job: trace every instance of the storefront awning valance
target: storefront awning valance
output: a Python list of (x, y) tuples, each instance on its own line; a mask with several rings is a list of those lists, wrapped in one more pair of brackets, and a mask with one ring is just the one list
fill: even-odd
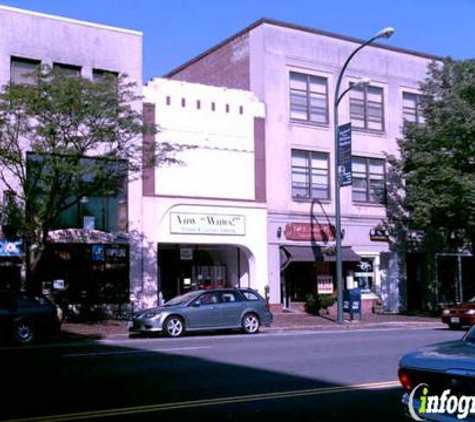
[[(292, 262), (311, 262), (316, 261), (331, 262), (335, 262), (336, 258), (334, 247), (332, 249), (330, 254), (330, 249), (324, 248), (317, 246), (314, 247), (310, 246), (295, 246), (283, 246), (280, 248), (281, 262), (281, 267), (285, 267)], [(362, 258), (349, 246), (342, 246), (342, 262), (359, 262)]]
[(129, 243), (129, 236), (125, 233), (113, 233), (96, 230), (78, 229), (60, 229), (48, 232), (48, 241), (54, 243), (67, 243), (90, 244), (125, 244)]
[[(361, 260), (361, 256), (356, 253), (350, 246), (343, 246), (342, 249), (342, 261), (345, 262), (358, 262)], [(324, 253), (324, 261), (329, 262), (335, 262), (336, 260), (336, 254), (332, 254)]]

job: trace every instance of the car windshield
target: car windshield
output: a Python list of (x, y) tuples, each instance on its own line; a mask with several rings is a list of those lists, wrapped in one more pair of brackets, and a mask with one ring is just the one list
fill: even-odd
[(164, 306), (173, 306), (182, 305), (194, 299), (199, 295), (199, 291), (192, 291), (194, 292), (189, 292), (183, 295), (177, 296), (166, 302)]
[(463, 339), (465, 341), (472, 344), (475, 344), (475, 325), (473, 325), (471, 329), (468, 330)]

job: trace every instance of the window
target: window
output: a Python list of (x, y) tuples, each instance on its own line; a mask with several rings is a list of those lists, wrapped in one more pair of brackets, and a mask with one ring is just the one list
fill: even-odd
[(374, 282), (374, 259), (370, 258), (362, 258), (360, 262), (356, 265), (356, 269), (354, 273), (354, 279), (357, 283), (360, 289), (367, 292), (372, 290)]
[(249, 290), (241, 290), (241, 292), (246, 299), (251, 301), (255, 301), (263, 299), (256, 294), (256, 293)]
[(58, 72), (62, 75), (68, 77), (79, 77), (81, 74), (81, 67), (66, 64), (54, 63), (53, 65), (53, 69)]
[(34, 73), (39, 70), (41, 62), (37, 60), (26, 59), (22, 58), (17, 58), (11, 57), (11, 82), (17, 84), (24, 84), (33, 85), (37, 83), (36, 77)]
[[(128, 202), (127, 183), (127, 168), (124, 160), (106, 160), (102, 158), (84, 157), (79, 159), (75, 156), (43, 154), (44, 155), (27, 152), (27, 180), (34, 192), (33, 201), (43, 203), (49, 199), (51, 190), (48, 184), (52, 180), (57, 181), (58, 187), (56, 197), (57, 202), (56, 209), (64, 208), (53, 223), (55, 229), (66, 228), (85, 228), (112, 232), (127, 231), (127, 206)], [(52, 175), (53, 170), (64, 172), (64, 180), (58, 180)], [(66, 171), (67, 166), (76, 169), (73, 173)]]
[(378, 87), (370, 86), (352, 89), (350, 92), (350, 115), (352, 127), (366, 130), (379, 131), (384, 131), (384, 112), (383, 89)]
[(290, 72), (290, 120), (303, 121), (315, 123), (328, 124), (328, 91), (326, 78), (303, 74), (294, 72)]
[(409, 122), (418, 124), (422, 124), (425, 122), (424, 117), (422, 111), (421, 103), (422, 97), (421, 95), (407, 92), (403, 92), (403, 118), (404, 122)]
[(116, 72), (99, 69), (93, 69), (92, 74), (92, 78), (94, 82), (102, 82), (109, 78), (118, 78), (118, 73)]
[(200, 305), (211, 305), (215, 304), (220, 303), (220, 300), (217, 293), (212, 292), (208, 292), (201, 295), (197, 301)]
[(241, 299), (235, 292), (229, 291), (225, 291), (227, 292), (221, 292), (221, 301), (224, 303), (228, 303), (240, 301)]
[(385, 161), (381, 159), (366, 158), (358, 157), (352, 157), (352, 196), (354, 202), (371, 203), (381, 204), (385, 202)]
[(292, 197), (309, 199), (313, 198), (324, 199), (329, 199), (330, 195), (329, 176), (329, 157), (326, 153), (298, 150), (292, 150)]

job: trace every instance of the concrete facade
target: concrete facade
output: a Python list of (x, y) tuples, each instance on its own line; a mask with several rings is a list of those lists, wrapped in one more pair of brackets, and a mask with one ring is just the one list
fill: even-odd
[[(142, 56), (143, 36), (141, 32), (101, 25), (7, 7), (0, 6), (0, 25), (2, 29), (2, 36), (0, 40), (0, 82), (2, 86), (10, 81), (11, 59), (20, 59), (33, 60), (45, 65), (59, 64), (80, 67), (81, 77), (92, 78), (93, 70), (105, 71), (128, 75), (128, 80), (135, 83), (137, 96), (142, 94), (142, 72), (143, 60)], [(128, 227), (130, 232), (139, 232), (141, 228), (141, 201), (142, 181), (140, 177), (130, 180), (128, 192)], [(130, 266), (132, 285), (142, 272), (140, 259), (133, 259)], [(134, 249), (136, 245), (132, 241), (130, 253), (132, 257), (139, 256)], [(142, 104), (139, 100), (133, 107), (138, 111), (142, 111)], [(4, 187), (0, 186), (0, 196), (4, 194)], [(29, 150), (26, 146), (25, 153)]]
[[(173, 79), (198, 81), (232, 87), (247, 83), (249, 73), (250, 88), (267, 107), (266, 124), (266, 181), (268, 212), (269, 265), (270, 294), (272, 303), (282, 303), (282, 268), (281, 247), (288, 245), (309, 246), (309, 239), (298, 241), (287, 239), (284, 230), (288, 224), (310, 224), (312, 218), (323, 224), (333, 224), (335, 219), (334, 190), (334, 120), (332, 104), (336, 80), (344, 62), (361, 41), (274, 21), (262, 20), (168, 74)], [(389, 47), (390, 40), (384, 46), (374, 45), (366, 47), (353, 59), (343, 78), (342, 91), (362, 77), (371, 77), (371, 85), (383, 89), (384, 131), (352, 130), (352, 156), (383, 159), (392, 154), (397, 156), (398, 152), (396, 139), (401, 136), (403, 121), (403, 92), (417, 93), (420, 81), (425, 78), (427, 66), (436, 57)], [(370, 231), (383, 222), (387, 215), (386, 205), (364, 204), (352, 201), (352, 187), (343, 187), (341, 192), (342, 227), (345, 231), (343, 243), (363, 258), (371, 260), (373, 265), (373, 288), (364, 295), (369, 298), (381, 297), (386, 310), (397, 311), (404, 307), (404, 299), (400, 288), (403, 283), (399, 258), (387, 241), (370, 240)], [(292, 199), (292, 149), (328, 153), (330, 172), (330, 198), (318, 202), (311, 213), (312, 204), (310, 200)], [(290, 72), (319, 76), (327, 82), (327, 104), (329, 116), (328, 122), (320, 124), (292, 120), (290, 116)], [(232, 66), (225, 69), (227, 77), (223, 77), (220, 65), (224, 57), (229, 57), (230, 52), (234, 52), (231, 62), (240, 57), (240, 62), (249, 62), (248, 74), (239, 67), (234, 74)], [(350, 122), (349, 100), (347, 95), (339, 105), (339, 124)], [(348, 287), (353, 287), (351, 273), (344, 272)], [(332, 246), (332, 239), (326, 242), (317, 242), (321, 248)], [(233, 48), (239, 42), (239, 49)]]

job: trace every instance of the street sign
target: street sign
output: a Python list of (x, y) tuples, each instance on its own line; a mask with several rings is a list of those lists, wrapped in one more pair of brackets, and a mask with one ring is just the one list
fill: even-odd
[(338, 127), (338, 178), (340, 186), (351, 186), (352, 182), (352, 176), (351, 149), (351, 123), (347, 123)]

